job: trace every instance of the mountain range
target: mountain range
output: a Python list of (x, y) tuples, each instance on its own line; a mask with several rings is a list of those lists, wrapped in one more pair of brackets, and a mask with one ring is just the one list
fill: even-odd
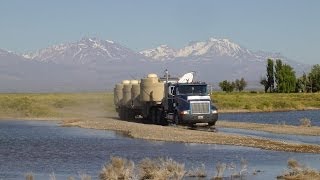
[(218, 82), (225, 80), (232, 80), (243, 77), (248, 81), (249, 87), (254, 88), (260, 88), (259, 81), (265, 74), (266, 61), (268, 58), (281, 59), (286, 63), (291, 65), (295, 69), (297, 76), (309, 71), (311, 66), (293, 61), (278, 53), (273, 53), (261, 51), (254, 52), (235, 43), (227, 39), (220, 39), (210, 38), (205, 41), (190, 42), (189, 44), (179, 49), (172, 48), (167, 45), (162, 45), (155, 48), (136, 52), (116, 42), (108, 40), (103, 40), (96, 38), (83, 38), (79, 41), (56, 45), (25, 54), (20, 54), (0, 49), (0, 92), (54, 92), (111, 90), (115, 83), (119, 82), (124, 79), (139, 79), (152, 72), (162, 76), (167, 68), (172, 76), (181, 76), (185, 73), (192, 71), (196, 72), (196, 79), (213, 84), (214, 88), (218, 89)]

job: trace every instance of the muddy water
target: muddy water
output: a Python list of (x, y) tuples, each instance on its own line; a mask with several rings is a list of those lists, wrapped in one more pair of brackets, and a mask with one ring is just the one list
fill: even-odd
[[(57, 123), (48, 122), (18, 121), (0, 121), (0, 179), (23, 179), (25, 173), (31, 172), (35, 175), (35, 179), (49, 179), (49, 174), (54, 173), (57, 179), (67, 179), (68, 176), (78, 177), (78, 174), (86, 173), (96, 179), (99, 172), (104, 163), (109, 160), (110, 156), (119, 156), (131, 159), (136, 163), (146, 157), (154, 158), (161, 157), (170, 157), (177, 161), (185, 164), (187, 169), (193, 166), (199, 166), (204, 163), (210, 176), (214, 176), (215, 166), (218, 162), (231, 163), (235, 163), (239, 168), (241, 157), (248, 161), (248, 170), (249, 174), (256, 170), (262, 171), (256, 175), (250, 175), (247, 179), (273, 179), (285, 169), (288, 158), (294, 158), (306, 164), (315, 168), (320, 169), (320, 154), (314, 154), (294, 153), (269, 151), (252, 148), (218, 145), (191, 144), (159, 142), (140, 140), (128, 138), (111, 131), (92, 130), (76, 128), (59, 127)], [(231, 174), (227, 170), (225, 174)]]
[(240, 122), (250, 122), (257, 123), (278, 124), (284, 124), (284, 123), (288, 125), (299, 125), (300, 123), (300, 119), (305, 118), (311, 119), (312, 125), (316, 126), (320, 126), (320, 110), (308, 110), (306, 111), (299, 111), (277, 112), (255, 113), (221, 113), (219, 114), (219, 118), (220, 120), (224, 120)]

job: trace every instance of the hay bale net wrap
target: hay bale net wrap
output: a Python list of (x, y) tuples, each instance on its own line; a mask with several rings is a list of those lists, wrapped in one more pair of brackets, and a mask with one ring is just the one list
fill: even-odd
[(144, 102), (153, 101), (162, 101), (162, 100), (164, 97), (164, 82), (160, 82), (159, 79), (156, 74), (149, 74), (147, 78), (145, 78), (141, 79), (140, 89), (141, 87), (140, 94), (140, 101)]
[(131, 91), (132, 85), (129, 80), (125, 80), (121, 83), (123, 83), (123, 97), (121, 103), (121, 105), (125, 106), (130, 105), (131, 105)]
[(117, 83), (114, 89), (114, 104), (117, 106), (119, 106), (123, 97), (123, 85), (122, 83), (118, 83), (118, 85)]
[(137, 80), (131, 80), (132, 87), (131, 90), (131, 98), (133, 106), (140, 106), (140, 82)]

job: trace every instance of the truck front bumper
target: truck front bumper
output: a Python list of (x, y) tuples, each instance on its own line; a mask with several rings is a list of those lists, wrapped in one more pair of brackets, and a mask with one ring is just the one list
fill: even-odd
[(216, 114), (186, 114), (180, 115), (180, 122), (178, 123), (185, 124), (190, 124), (190, 125), (198, 123), (204, 123), (215, 124), (215, 123), (218, 119), (218, 113), (214, 113)]

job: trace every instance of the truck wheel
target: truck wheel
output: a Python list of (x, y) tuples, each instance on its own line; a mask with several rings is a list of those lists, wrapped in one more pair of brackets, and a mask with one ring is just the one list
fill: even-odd
[(127, 114), (127, 120), (131, 121), (135, 120), (135, 115), (133, 110), (132, 109), (128, 109)]
[(210, 122), (209, 121), (208, 126), (210, 126), (210, 127), (215, 125), (216, 122)]
[(152, 108), (151, 107), (149, 114), (147, 118), (148, 122), (148, 123), (155, 124), (156, 120), (156, 109)]
[(159, 124), (163, 126), (169, 125), (168, 124), (168, 122), (165, 116), (165, 114), (163, 110), (161, 108), (160, 111), (160, 119)]
[(153, 124), (157, 124), (157, 109), (153, 108), (152, 107), (151, 113), (152, 111), (151, 116), (152, 125)]
[(120, 108), (119, 111), (119, 117), (122, 121), (124, 119), (123, 108)]
[(120, 119), (125, 120), (129, 119), (128, 118), (128, 114), (126, 108), (122, 108), (122, 118)]
[(177, 114), (175, 114), (174, 117), (174, 124), (178, 125), (180, 122), (179, 123), (179, 118)]
[(163, 112), (161, 108), (154, 109), (156, 110), (156, 124), (161, 125), (162, 124)]

